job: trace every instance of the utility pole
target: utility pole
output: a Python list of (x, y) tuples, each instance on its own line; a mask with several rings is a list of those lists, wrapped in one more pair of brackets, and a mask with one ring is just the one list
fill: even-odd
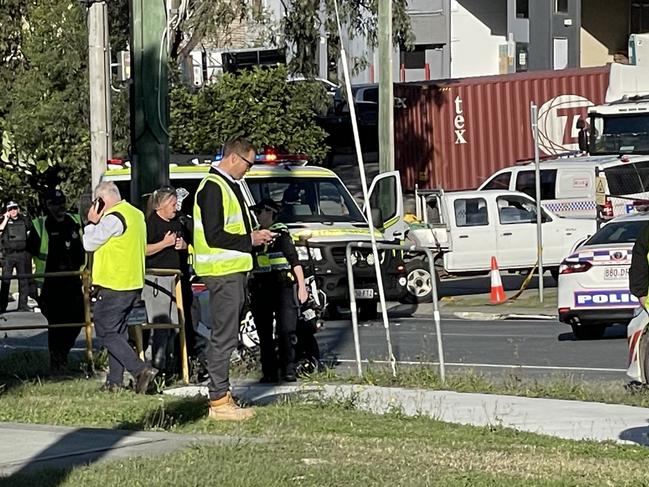
[(393, 68), (392, 55), (393, 51), (392, 36), (392, 0), (378, 0), (378, 33), (379, 75), (379, 173), (393, 171), (395, 166), (394, 147), (394, 123), (393, 116), (394, 112), (393, 89)]
[(143, 207), (145, 203), (144, 195), (151, 193), (157, 188), (169, 183), (169, 136), (168, 132), (169, 106), (168, 92), (169, 88), (168, 72), (169, 48), (166, 2), (145, 0), (130, 0), (131, 33), (131, 64), (132, 82), (130, 86), (131, 158), (131, 203)]
[(101, 175), (105, 172), (108, 159), (112, 158), (112, 137), (110, 77), (110, 61), (107, 6), (105, 1), (88, 0), (88, 35), (89, 57), (89, 87), (90, 109), (91, 161), (91, 176), (92, 190), (99, 183)]

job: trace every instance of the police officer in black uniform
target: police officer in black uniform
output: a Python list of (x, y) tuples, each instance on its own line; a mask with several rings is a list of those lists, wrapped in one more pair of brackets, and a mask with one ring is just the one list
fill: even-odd
[[(4, 252), (4, 262), (2, 272), (2, 284), (0, 288), (0, 312), (6, 312), (9, 296), (11, 281), (10, 277), (15, 269), (18, 274), (31, 274), (31, 259), (27, 249), (27, 241), (31, 226), (31, 221), (21, 214), (19, 204), (11, 200), (6, 207), (6, 211), (0, 225), (1, 238)], [(31, 311), (28, 306), (29, 278), (19, 279), (19, 290), (18, 311)]]
[[(265, 383), (278, 382), (281, 373), (281, 379), (288, 382), (296, 382), (295, 363), (296, 329), (300, 302), (304, 303), (308, 297), (303, 271), (293, 242), (286, 226), (280, 223), (273, 223), (279, 211), (279, 206), (271, 199), (265, 199), (252, 208), (256, 215), (261, 228), (268, 229), (277, 234), (274, 241), (262, 247), (256, 248), (256, 264), (251, 281), (251, 307), (260, 340), (261, 363), (263, 376), (260, 382)], [(274, 340), (273, 325), (274, 318), (276, 326), (277, 348)]]
[[(46, 272), (79, 271), (85, 265), (85, 252), (83, 248), (81, 232), (81, 220), (78, 214), (66, 213), (66, 198), (62, 190), (52, 189), (45, 194), (47, 214), (33, 221), (33, 228), (28, 238), (27, 249), (34, 259), (38, 273)], [(85, 319), (82, 284), (79, 276), (68, 277), (46, 277), (42, 282), (41, 292), (38, 300), (42, 313), (50, 325), (61, 324), (83, 323)], [(48, 342), (51, 370), (59, 373), (67, 366), (68, 356), (82, 327), (70, 327), (50, 328), (48, 334)]]

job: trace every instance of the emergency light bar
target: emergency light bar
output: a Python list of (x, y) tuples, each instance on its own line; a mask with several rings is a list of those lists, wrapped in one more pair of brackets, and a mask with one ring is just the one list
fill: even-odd
[[(256, 154), (255, 159), (255, 163), (261, 164), (272, 165), (288, 164), (289, 165), (303, 166), (307, 164), (309, 160), (308, 156), (304, 154), (295, 154), (281, 153), (272, 147), (267, 147), (260, 153)], [(221, 161), (223, 157), (221, 153), (217, 153), (214, 157), (215, 162)]]

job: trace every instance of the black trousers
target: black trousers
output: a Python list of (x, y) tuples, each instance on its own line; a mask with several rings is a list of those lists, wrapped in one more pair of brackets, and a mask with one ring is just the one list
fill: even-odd
[[(0, 311), (3, 312), (7, 309), (9, 293), (11, 282), (10, 277), (15, 269), (17, 274), (31, 274), (31, 255), (26, 251), (20, 251), (18, 252), (9, 252), (5, 254), (2, 272), (2, 283), (0, 287)], [(29, 279), (19, 279), (19, 295), (18, 308), (27, 308), (27, 301), (29, 293)]]
[(232, 354), (238, 345), (238, 332), (246, 298), (247, 277), (245, 273), (236, 273), (227, 276), (213, 277), (205, 277), (201, 278), (208, 288), (212, 323), (211, 334), (207, 352), (207, 367), (210, 378), (209, 389), (210, 400), (216, 400), (225, 396), (230, 387), (229, 376), (230, 359)]
[[(49, 325), (60, 324), (83, 323), (85, 318), (82, 285), (79, 277), (67, 277), (63, 278), (45, 278), (40, 296), (38, 300), (42, 313), (47, 320)], [(48, 345), (50, 356), (50, 364), (53, 369), (60, 369), (67, 365), (69, 352), (73, 348), (82, 326), (77, 327), (51, 328), (48, 332)]]
[[(263, 375), (270, 378), (278, 377), (278, 370), (281, 375), (295, 375), (295, 360), (296, 330), (298, 314), (298, 304), (295, 286), (290, 286), (265, 279), (253, 280), (251, 287), (251, 308), (260, 341), (260, 356)], [(275, 319), (277, 344), (273, 336), (273, 323)]]
[(129, 291), (118, 291), (107, 289), (100, 289), (95, 303), (93, 315), (97, 336), (103, 339), (104, 346), (108, 349), (109, 363), (109, 370), (106, 383), (122, 385), (124, 369), (128, 370), (133, 376), (138, 375), (145, 367), (144, 361), (140, 360), (133, 348), (129, 345), (126, 320), (127, 316), (141, 296), (141, 290)]

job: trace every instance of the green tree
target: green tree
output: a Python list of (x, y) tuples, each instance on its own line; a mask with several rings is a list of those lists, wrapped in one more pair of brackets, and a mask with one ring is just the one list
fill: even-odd
[(87, 184), (89, 145), (88, 118), (87, 45), (86, 19), (84, 9), (77, 3), (64, 0), (52, 0), (48, 2), (29, 2), (25, 6), (19, 41), (20, 56), (9, 87), (11, 102), (2, 119), (4, 155), (6, 160), (0, 170), (0, 184), (7, 194), (22, 200), (23, 204), (36, 205), (38, 197), (37, 193), (46, 187), (62, 182), (62, 186), (74, 199)]
[(307, 153), (316, 163), (326, 156), (327, 147), (324, 143), (326, 133), (314, 123), (316, 111), (325, 107), (327, 102), (324, 89), (316, 83), (287, 82), (287, 68), (280, 67), (275, 69), (257, 69), (237, 75), (225, 74), (216, 82), (196, 91), (181, 85), (176, 85), (171, 92), (171, 142), (174, 152), (182, 153), (215, 154), (228, 139), (242, 135), (246, 136), (258, 147), (269, 146), (280, 147), (292, 153)]

